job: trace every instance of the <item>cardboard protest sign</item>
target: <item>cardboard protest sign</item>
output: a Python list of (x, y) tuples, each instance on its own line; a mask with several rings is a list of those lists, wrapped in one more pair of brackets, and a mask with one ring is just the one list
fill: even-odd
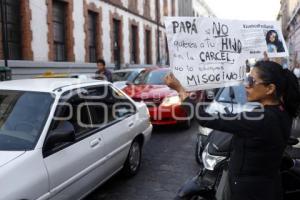
[(249, 58), (262, 58), (265, 51), (268, 52), (269, 57), (280, 57), (287, 56), (288, 52), (281, 33), (279, 24), (275, 22), (224, 20), (213, 18), (175, 17), (167, 17), (165, 21), (169, 51), (170, 61), (173, 73), (180, 81), (185, 88), (189, 91), (221, 87), (239, 84), (243, 80), (245, 75), (246, 61)]

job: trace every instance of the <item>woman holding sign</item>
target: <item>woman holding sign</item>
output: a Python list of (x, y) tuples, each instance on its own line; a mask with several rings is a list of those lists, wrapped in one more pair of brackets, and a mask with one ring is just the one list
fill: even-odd
[[(274, 62), (270, 61), (260, 61), (255, 64), (245, 82), (245, 86), (247, 94), (247, 98), (249, 102), (257, 102), (261, 103), (264, 109), (257, 110), (255, 109), (251, 112), (244, 112), (237, 114), (224, 114), (216, 116), (206, 113), (202, 106), (198, 107), (195, 111), (198, 123), (206, 127), (222, 131), (228, 132), (233, 134), (233, 150), (231, 154), (229, 166), (229, 176), (232, 200), (278, 200), (282, 198), (281, 193), (281, 184), (279, 171), (284, 150), (291, 131), (292, 122), (293, 118), (297, 116), (299, 110), (300, 98), (299, 87), (297, 79), (293, 73)], [(164, 78), (167, 85), (178, 92), (188, 113), (192, 113), (191, 107), (186, 104), (190, 103), (195, 104), (180, 83), (172, 73)], [(197, 106), (192, 106), (193, 109)]]

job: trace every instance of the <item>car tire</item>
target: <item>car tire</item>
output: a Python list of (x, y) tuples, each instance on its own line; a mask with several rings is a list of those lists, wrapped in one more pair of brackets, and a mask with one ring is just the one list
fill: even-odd
[(196, 144), (195, 151), (195, 158), (197, 163), (202, 165), (203, 164), (202, 155), (204, 149), (203, 146), (203, 136), (200, 135), (202, 134), (197, 134)]
[(138, 140), (134, 140), (131, 145), (128, 155), (124, 164), (123, 170), (122, 171), (125, 176), (130, 177), (131, 177), (137, 174), (139, 170), (141, 162), (141, 157), (142, 153), (141, 146), (140, 142)]

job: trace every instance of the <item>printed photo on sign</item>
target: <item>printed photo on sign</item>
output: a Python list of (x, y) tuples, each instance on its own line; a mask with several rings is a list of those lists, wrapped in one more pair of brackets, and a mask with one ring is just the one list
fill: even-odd
[(267, 46), (267, 52), (270, 53), (280, 53), (285, 52), (285, 51), (282, 40), (283, 39), (279, 38), (278, 33), (276, 30), (267, 30), (265, 31), (265, 35)]

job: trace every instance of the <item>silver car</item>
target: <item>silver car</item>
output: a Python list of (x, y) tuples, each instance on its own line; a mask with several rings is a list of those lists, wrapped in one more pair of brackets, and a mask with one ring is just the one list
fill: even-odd
[(75, 78), (46, 78), (44, 79), (32, 79), (1, 82), (0, 87), (0, 194), (0, 200), (43, 199), (57, 199), (62, 200), (81, 199), (116, 173), (121, 170), (130, 177), (138, 172), (141, 161), (142, 148), (150, 138), (152, 129), (147, 108), (144, 103), (136, 103), (121, 91), (113, 87), (109, 82)]

